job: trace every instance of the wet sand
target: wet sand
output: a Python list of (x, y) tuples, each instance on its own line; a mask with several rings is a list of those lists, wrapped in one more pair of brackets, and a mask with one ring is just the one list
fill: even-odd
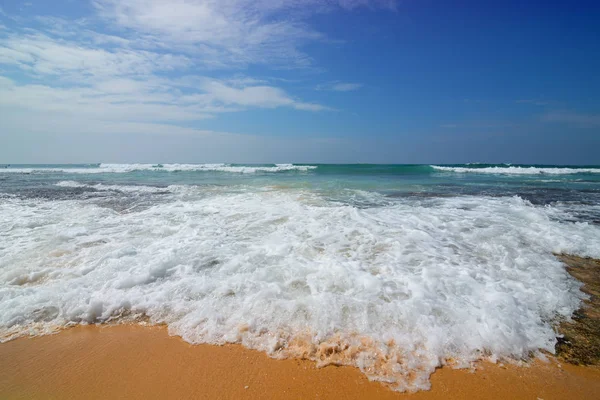
[(571, 321), (565, 321), (559, 325), (558, 330), (564, 337), (560, 338), (556, 348), (558, 356), (573, 364), (592, 365), (600, 365), (600, 260), (561, 254), (556, 256), (566, 265), (567, 271), (575, 278), (584, 284), (580, 289), (590, 297), (583, 301), (581, 308), (574, 313)]
[(486, 363), (480, 364), (476, 372), (446, 368), (439, 369), (431, 376), (432, 390), (413, 394), (394, 392), (379, 382), (371, 382), (355, 368), (329, 366), (318, 370), (313, 362), (302, 360), (274, 360), (260, 352), (249, 350), (237, 345), (218, 346), (204, 345), (191, 346), (178, 338), (169, 336), (165, 327), (124, 326), (78, 327), (66, 330), (55, 335), (31, 338), (23, 338), (0, 344), (0, 399), (196, 399), (200, 398), (221, 399), (307, 399), (493, 399), (585, 399), (600, 398), (600, 368), (568, 365), (552, 360), (547, 363), (537, 361), (529, 367), (503, 366)]

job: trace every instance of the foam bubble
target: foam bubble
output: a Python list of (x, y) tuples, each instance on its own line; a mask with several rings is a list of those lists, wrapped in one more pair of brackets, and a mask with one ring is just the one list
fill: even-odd
[(107, 322), (124, 318), (148, 318), (151, 323), (167, 323), (171, 332), (192, 343), (238, 343), (265, 351), (275, 357), (304, 356), (324, 365), (328, 363), (355, 365), (372, 379), (384, 380), (400, 390), (426, 389), (433, 369), (452, 360), (462, 365), (484, 357), (524, 357), (540, 349), (553, 352), (555, 343), (554, 322), (569, 317), (578, 306), (583, 295), (552, 252), (565, 252), (600, 258), (600, 229), (592, 224), (567, 222), (567, 211), (548, 206), (539, 207), (517, 197), (494, 198), (476, 197), (425, 199), (403, 199), (361, 208), (326, 200), (312, 192), (298, 190), (227, 193), (223, 191), (201, 196), (173, 191), (173, 198), (136, 212), (120, 213), (85, 201), (0, 200), (0, 232), (5, 232), (0, 249), (0, 333), (5, 338), (31, 333), (45, 333), (70, 324)]

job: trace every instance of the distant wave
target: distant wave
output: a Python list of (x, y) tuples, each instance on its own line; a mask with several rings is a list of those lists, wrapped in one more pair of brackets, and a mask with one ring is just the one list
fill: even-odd
[(544, 174), (553, 175), (561, 175), (587, 173), (600, 173), (600, 168), (574, 168), (558, 167), (554, 168), (546, 167), (516, 167), (512, 166), (504, 167), (483, 167), (479, 168), (465, 167), (454, 167), (430, 165), (436, 170), (441, 171), (461, 173), (475, 173), (498, 174), (530, 175)]
[(103, 164), (90, 168), (76, 167), (41, 167), (19, 168), (8, 168), (0, 169), (0, 172), (9, 173), (47, 173), (57, 172), (87, 174), (108, 173), (125, 173), (137, 171), (163, 171), (167, 172), (190, 171), (209, 171), (239, 173), (248, 173), (265, 172), (272, 173), (290, 171), (306, 171), (317, 168), (316, 166), (306, 165), (283, 164), (261, 165), (249, 165), (215, 164)]

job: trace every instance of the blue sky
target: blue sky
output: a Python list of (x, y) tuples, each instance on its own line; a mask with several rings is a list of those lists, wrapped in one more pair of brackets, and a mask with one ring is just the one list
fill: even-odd
[(600, 6), (592, 2), (390, 0), (57, 0), (2, 1), (0, 11), (0, 162), (330, 162), (441, 163), (484, 162), (600, 164)]

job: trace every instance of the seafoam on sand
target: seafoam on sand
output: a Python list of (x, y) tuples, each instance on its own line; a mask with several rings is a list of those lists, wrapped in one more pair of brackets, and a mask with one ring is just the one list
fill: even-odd
[[(107, 322), (144, 316), (154, 323), (167, 323), (171, 332), (192, 343), (240, 343), (278, 357), (299, 356), (312, 358), (321, 364), (332, 363), (359, 366), (370, 378), (388, 382), (398, 390), (426, 389), (433, 369), (451, 360), (461, 366), (481, 358), (521, 358), (539, 350), (554, 351), (556, 321), (570, 316), (580, 303), (579, 283), (570, 277), (552, 252), (564, 252), (600, 258), (600, 228), (584, 222), (569, 222), (568, 212), (555, 207), (534, 205), (518, 197), (469, 196), (441, 198), (402, 198), (392, 201), (379, 194), (356, 191), (354, 197), (369, 196), (366, 207), (330, 200), (310, 190), (215, 190), (208, 192), (192, 187), (184, 191), (172, 185), (163, 200), (143, 209), (125, 212), (91, 200), (54, 200), (7, 198), (0, 200), (0, 331), (5, 338), (48, 331), (73, 324)], [(145, 196), (156, 196), (151, 186), (96, 186), (71, 181), (58, 184), (64, 186), (86, 185), (116, 193), (138, 191)]]

